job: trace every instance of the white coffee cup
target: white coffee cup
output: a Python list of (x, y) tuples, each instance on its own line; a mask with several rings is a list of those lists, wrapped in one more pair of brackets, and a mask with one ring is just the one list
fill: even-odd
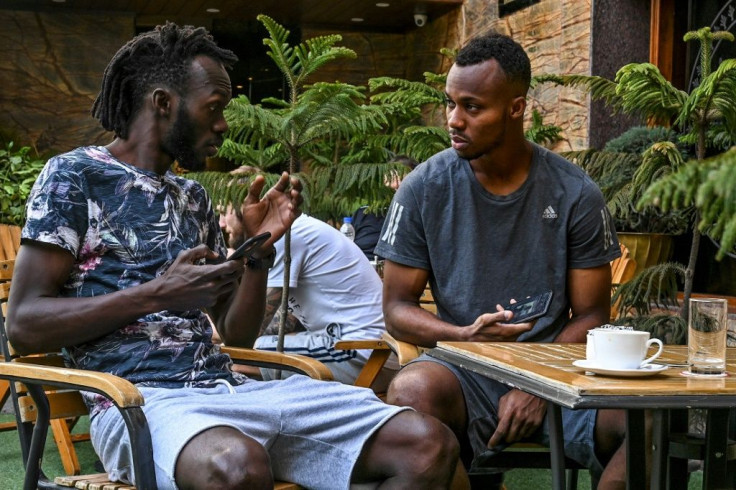
[[(663, 344), (659, 339), (651, 338), (649, 332), (626, 329), (604, 328), (597, 328), (589, 331), (587, 339), (588, 343), (586, 352), (587, 360), (599, 367), (611, 369), (638, 369), (656, 359), (663, 352)], [(646, 358), (648, 348), (657, 343), (658, 349), (654, 355)]]

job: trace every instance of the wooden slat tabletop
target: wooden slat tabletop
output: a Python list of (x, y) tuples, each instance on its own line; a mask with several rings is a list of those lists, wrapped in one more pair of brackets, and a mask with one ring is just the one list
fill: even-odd
[[(522, 389), (531, 387), (538, 395), (571, 408), (601, 406), (640, 406), (665, 402), (669, 406), (686, 404), (690, 406), (721, 406), (736, 402), (736, 348), (729, 348), (727, 368), (730, 375), (722, 378), (689, 377), (681, 374), (688, 369), (682, 366), (672, 367), (654, 375), (643, 377), (615, 377), (586, 374), (585, 370), (572, 365), (573, 360), (585, 359), (585, 344), (500, 343), (460, 342), (439, 342), (437, 347), (430, 353), (447, 361), (490, 376)], [(656, 362), (685, 364), (687, 356), (687, 347), (668, 345)]]

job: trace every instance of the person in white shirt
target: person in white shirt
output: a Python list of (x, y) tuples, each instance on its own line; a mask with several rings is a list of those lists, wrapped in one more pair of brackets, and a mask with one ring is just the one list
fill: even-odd
[[(303, 214), (293, 222), (291, 230), (291, 261), (289, 279), (288, 311), (284, 352), (305, 355), (323, 362), (332, 372), (336, 380), (352, 385), (370, 355), (370, 350), (340, 350), (333, 346), (338, 340), (379, 339), (385, 330), (382, 308), (382, 281), (360, 248), (329, 224)], [(253, 346), (262, 350), (276, 350), (278, 339), (279, 310), (284, 282), (284, 238), (275, 242), (276, 252), (275, 262), (268, 275), (267, 304), (260, 335)], [(398, 368), (396, 362), (390, 359), (372, 387), (375, 391), (383, 392)], [(230, 226), (226, 214), (225, 225), (231, 247), (236, 248), (243, 240), (242, 233)], [(261, 368), (261, 374), (265, 380), (274, 379), (276, 370)], [(282, 371), (281, 377), (291, 376), (290, 372)]]

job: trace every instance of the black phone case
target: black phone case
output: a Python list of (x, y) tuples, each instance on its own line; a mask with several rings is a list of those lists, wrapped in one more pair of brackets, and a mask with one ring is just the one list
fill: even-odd
[(553, 291), (548, 291), (539, 295), (519, 301), (516, 303), (505, 306), (504, 309), (513, 311), (514, 316), (509, 323), (514, 324), (523, 323), (540, 317), (547, 313), (553, 295)]
[(227, 258), (227, 260), (232, 260), (239, 259), (245, 256), (250, 254), (252, 250), (267, 240), (271, 237), (271, 232), (266, 232), (264, 233), (248, 239), (231, 254)]

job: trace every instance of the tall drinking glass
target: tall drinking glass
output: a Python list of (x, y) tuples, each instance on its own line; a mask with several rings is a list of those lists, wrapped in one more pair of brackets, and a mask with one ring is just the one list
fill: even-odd
[(727, 310), (727, 303), (725, 299), (708, 298), (706, 299), (690, 299), (688, 330), (688, 360), (690, 373), (698, 375), (724, 375), (726, 367)]

